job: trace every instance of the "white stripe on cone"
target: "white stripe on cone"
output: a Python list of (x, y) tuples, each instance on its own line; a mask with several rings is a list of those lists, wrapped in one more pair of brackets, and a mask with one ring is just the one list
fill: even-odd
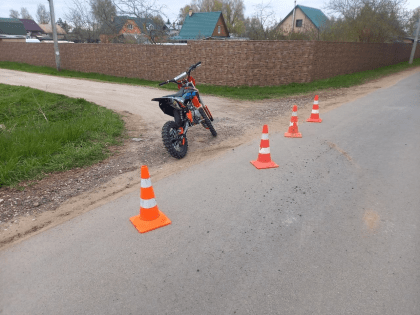
[(140, 207), (143, 208), (149, 209), (152, 208), (157, 205), (157, 204), (154, 198), (146, 200), (140, 198)]
[(270, 154), (270, 149), (269, 147), (267, 148), (260, 148), (259, 151), (260, 154)]
[(264, 140), (268, 140), (269, 139), (268, 134), (264, 134), (263, 132), (261, 139)]
[(297, 116), (297, 112), (294, 112), (293, 110), (292, 115), (293, 116)]
[(312, 113), (315, 114), (319, 114), (319, 110), (312, 110)]
[(152, 186), (151, 181), (151, 179), (149, 178), (147, 179), (141, 179), (141, 188), (148, 188)]
[(314, 103), (316, 105), (318, 105), (318, 100), (315, 100)]

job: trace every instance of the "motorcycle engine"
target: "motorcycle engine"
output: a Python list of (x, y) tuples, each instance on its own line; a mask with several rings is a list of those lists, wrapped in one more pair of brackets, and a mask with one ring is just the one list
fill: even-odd
[(196, 124), (200, 123), (201, 119), (201, 115), (196, 107), (190, 102), (187, 105), (192, 115), (193, 120), (195, 124)]

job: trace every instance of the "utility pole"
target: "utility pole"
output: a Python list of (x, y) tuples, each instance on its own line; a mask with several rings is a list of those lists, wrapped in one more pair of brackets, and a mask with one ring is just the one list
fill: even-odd
[(414, 57), (418, 40), (419, 39), (420, 23), (420, 15), (417, 23), (417, 27), (416, 34), (414, 40), (412, 49), (409, 61), (409, 64), (412, 64), (413, 62)]
[(295, 22), (295, 14), (296, 4), (296, 0), (294, 2), (293, 17), (292, 32), (294, 32)]
[(55, 56), (57, 71), (60, 71), (60, 57), (58, 45), (57, 34), (56, 26), (55, 22), (55, 18), (54, 9), (53, 0), (48, 0), (49, 2), (51, 19), (51, 23), (52, 27), (53, 35), (54, 46)]

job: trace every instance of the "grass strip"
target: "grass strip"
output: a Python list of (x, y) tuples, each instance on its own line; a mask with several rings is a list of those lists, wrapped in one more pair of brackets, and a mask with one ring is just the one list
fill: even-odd
[(108, 146), (120, 144), (124, 128), (124, 124), (119, 115), (110, 110), (82, 99), (77, 99), (25, 87), (0, 84), (0, 186), (13, 186), (24, 180), (40, 179), (47, 173), (66, 170), (93, 164), (106, 158), (109, 154)]
[[(371, 70), (359, 72), (351, 74), (341, 75), (326, 79), (319, 80), (307, 83), (292, 83), (287, 85), (262, 87), (256, 86), (243, 86), (233, 87), (202, 84), (197, 85), (201, 93), (223, 97), (246, 100), (259, 100), (273, 98), (279, 98), (299, 94), (303, 94), (315, 91), (327, 89), (335, 89), (353, 86), (413, 67), (420, 66), (420, 58), (416, 58), (411, 66), (408, 62), (404, 62)], [(42, 66), (37, 66), (21, 63), (4, 61), (0, 61), (0, 68), (36, 73), (67, 77), (87, 79), (118, 83), (155, 87), (158, 87), (158, 81), (150, 81), (136, 78), (118, 77), (95, 73), (89, 73), (67, 70), (61, 70), (59, 73), (55, 68)], [(173, 83), (160, 87), (167, 90), (176, 90), (177, 88)]]

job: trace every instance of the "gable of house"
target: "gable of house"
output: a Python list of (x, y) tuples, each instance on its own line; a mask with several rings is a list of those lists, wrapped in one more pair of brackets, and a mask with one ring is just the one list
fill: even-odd
[(130, 19), (129, 19), (127, 20), (126, 20), (124, 25), (123, 25), (118, 33), (119, 34), (141, 34), (142, 32), (142, 31), (135, 21)]
[(181, 40), (215, 37), (230, 37), (221, 11), (215, 12), (205, 12), (193, 13), (191, 16), (187, 15), (184, 22), (179, 34), (175, 39), (183, 39)]
[[(295, 26), (294, 24), (295, 30), (302, 28), (315, 28), (319, 30), (322, 25), (328, 20), (327, 16), (319, 9), (298, 5), (295, 8)], [(293, 9), (279, 24), (278, 26), (287, 31), (288, 30), (292, 29), (293, 19)], [(302, 25), (296, 25), (299, 24), (298, 20), (301, 20)]]
[(152, 19), (145, 18), (141, 18), (125, 16), (115, 16), (112, 22), (103, 24), (99, 32), (101, 34), (113, 35), (118, 34), (137, 34), (146, 33), (151, 30), (156, 28), (155, 24)]
[(0, 35), (6, 36), (7, 35), (12, 36), (16, 36), (20, 37), (24, 36), (25, 39), (27, 33), (25, 28), (23, 24), (19, 19), (11, 18), (0, 18)]

